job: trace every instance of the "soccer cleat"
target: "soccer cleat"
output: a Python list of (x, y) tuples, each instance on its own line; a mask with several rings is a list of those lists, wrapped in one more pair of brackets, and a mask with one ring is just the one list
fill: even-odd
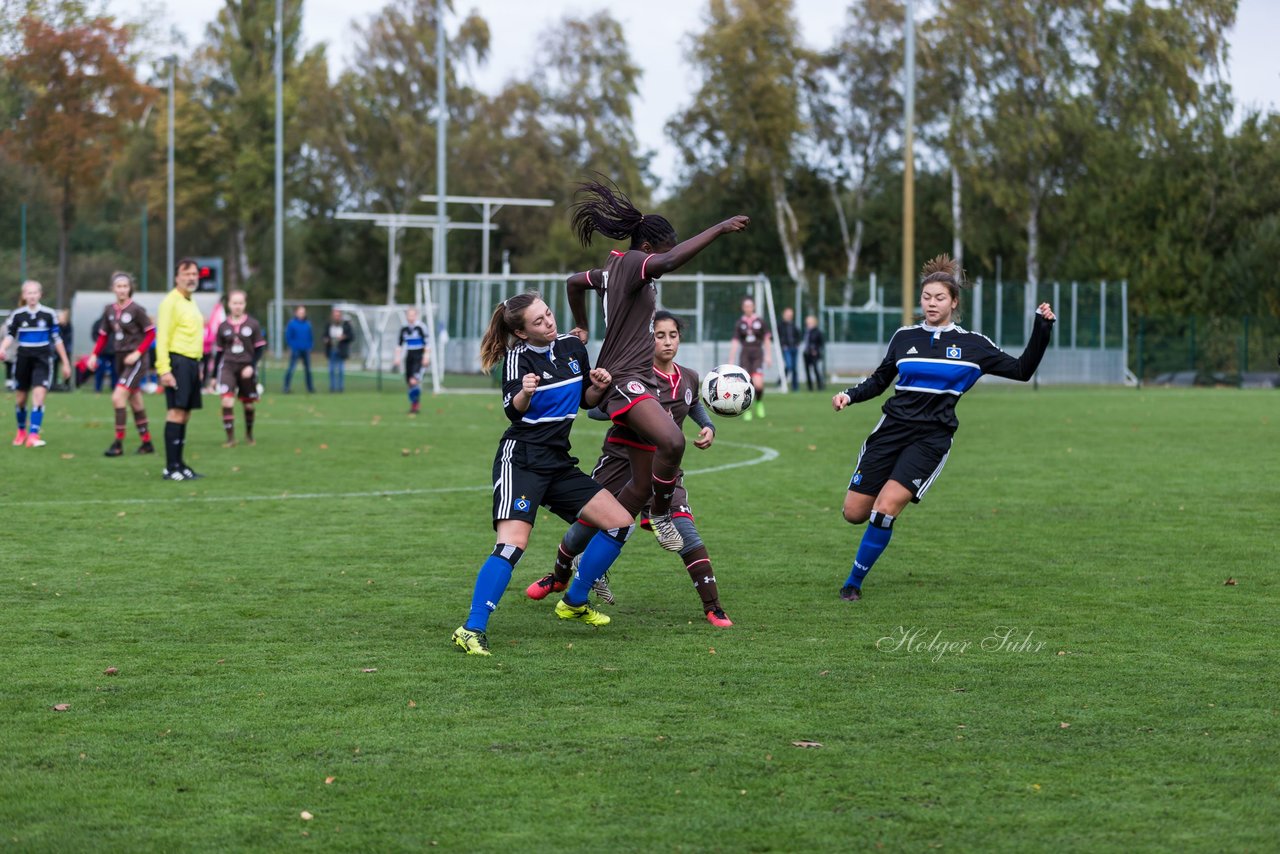
[(539, 600), (543, 599), (552, 592), (563, 592), (568, 586), (567, 582), (557, 582), (554, 578), (553, 574), (549, 573), (528, 586), (525, 592), (527, 597), (534, 600)]
[(469, 655), (491, 656), (486, 633), (482, 631), (478, 632), (467, 630), (465, 626), (461, 626), (454, 631), (452, 638), (455, 645)]
[(117, 457), (123, 455), (122, 441), (118, 439), (113, 441), (110, 447), (104, 452), (104, 456), (109, 457)]
[(705, 612), (707, 620), (714, 626), (723, 628), (732, 626), (733, 624), (723, 609), (717, 606)]
[(180, 470), (183, 475), (183, 480), (193, 480), (202, 478), (204, 476), (191, 470), (189, 467), (183, 466)]
[(15, 437), (13, 440), (12, 445), (16, 447), (20, 447), (24, 445), (28, 435), (26, 429), (19, 429), (16, 433)]
[(611, 605), (615, 603), (615, 597), (611, 590), (609, 583), (609, 574), (607, 572), (594, 582), (592, 586), (592, 591), (600, 601)]
[(182, 481), (186, 479), (183, 475), (181, 469), (174, 469), (172, 470), (166, 467), (162, 473), (162, 479), (168, 481)]
[(155, 448), (151, 441), (144, 441), (139, 447), (135, 453), (141, 455), (154, 454), (155, 452)]
[(592, 608), (586, 604), (575, 606), (570, 605), (562, 599), (556, 604), (555, 613), (561, 620), (579, 620), (589, 625), (597, 627), (607, 625), (610, 621), (610, 617)]
[(256, 446), (256, 440), (251, 436), (247, 436), (244, 443), (248, 446)]
[(842, 587), (840, 591), (841, 599), (847, 601), (857, 601), (861, 599), (860, 589), (852, 584), (849, 584)]
[(766, 415), (763, 402), (758, 400), (756, 403), (755, 408), (757, 412), (758, 417), (762, 419), (766, 417)]
[(38, 433), (29, 433), (26, 438), (25, 446), (29, 448), (37, 448), (46, 446), (47, 443), (42, 439)]
[(742, 413), (742, 421), (751, 421), (754, 416), (751, 410), (749, 409)]
[(683, 548), (684, 544), (683, 538), (676, 526), (671, 515), (651, 515), (649, 521), (653, 532), (660, 546), (667, 551), (678, 552)]
[(232, 448), (236, 446), (236, 443), (234, 439), (227, 439), (222, 445), (223, 448)]

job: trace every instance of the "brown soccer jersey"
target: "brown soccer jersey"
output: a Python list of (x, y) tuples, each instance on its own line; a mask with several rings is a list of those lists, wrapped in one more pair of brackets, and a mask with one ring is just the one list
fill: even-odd
[(241, 367), (254, 364), (255, 347), (265, 345), (265, 337), (257, 321), (246, 315), (242, 322), (236, 323), (229, 319), (223, 321), (218, 327), (216, 339), (223, 364)]
[(137, 349), (143, 344), (147, 331), (153, 327), (143, 307), (131, 300), (123, 306), (113, 303), (105, 307), (103, 314), (103, 327), (110, 339), (115, 353), (119, 356), (124, 356)]
[(600, 293), (606, 328), (597, 364), (611, 373), (615, 381), (625, 378), (635, 377), (653, 382), (653, 318), (656, 302), (656, 290), (653, 277), (646, 275), (645, 266), (651, 256), (635, 250), (625, 252), (612, 251), (606, 269), (589, 271), (588, 278), (591, 287)]

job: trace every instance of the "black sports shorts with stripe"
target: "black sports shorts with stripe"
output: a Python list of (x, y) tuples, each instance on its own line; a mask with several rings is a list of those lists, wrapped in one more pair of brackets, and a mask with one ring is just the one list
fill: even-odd
[(545, 506), (568, 523), (576, 521), (581, 510), (603, 487), (578, 467), (578, 460), (561, 451), (508, 439), (500, 442), (493, 466), (493, 515), (494, 525), (503, 520), (520, 520), (533, 526), (538, 506)]
[(953, 434), (936, 423), (909, 422), (883, 417), (862, 446), (848, 490), (861, 494), (876, 496), (888, 480), (894, 480), (912, 492), (912, 503), (920, 501), (944, 467), (952, 444)]

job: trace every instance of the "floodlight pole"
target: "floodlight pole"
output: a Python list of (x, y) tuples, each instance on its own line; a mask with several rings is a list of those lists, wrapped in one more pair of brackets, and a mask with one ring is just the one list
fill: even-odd
[[(447, 71), (445, 26), (445, 0), (437, 0), (436, 6), (437, 14), (436, 24), (437, 28), (437, 176), (436, 215), (438, 222), (443, 226), (446, 222), (447, 166), (446, 161), (447, 106), (446, 75)], [(445, 228), (437, 227), (434, 231), (435, 245), (433, 255), (433, 272), (442, 273), (447, 272), (447, 233)]]
[(283, 304), (284, 252), (284, 201), (283, 178), (283, 146), (284, 142), (283, 119), (283, 0), (276, 0), (276, 40), (274, 62), (275, 84), (275, 249), (274, 268), (274, 327), (277, 332), (273, 345), (274, 354), (278, 359), (283, 353), (282, 336), (284, 312)]
[(174, 147), (175, 101), (176, 97), (175, 80), (176, 55), (171, 55), (166, 58), (168, 69), (167, 164), (166, 229), (166, 276), (174, 276), (175, 252), (174, 227), (175, 214), (174, 191)]
[(906, 0), (905, 8), (904, 143), (903, 212), (902, 277), (902, 326), (910, 325), (913, 319), (914, 283), (914, 159), (913, 155), (915, 66), (914, 0)]

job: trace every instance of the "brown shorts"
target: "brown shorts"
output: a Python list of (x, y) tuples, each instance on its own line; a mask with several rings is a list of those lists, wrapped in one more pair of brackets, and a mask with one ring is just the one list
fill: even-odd
[(128, 353), (122, 355), (118, 354), (114, 356), (115, 370), (117, 378), (117, 386), (126, 388), (130, 391), (139, 391), (146, 372), (145, 364), (146, 358), (141, 355), (133, 365), (126, 365), (124, 360)]
[(652, 377), (626, 376), (628, 377), (613, 377), (613, 383), (602, 399), (599, 408), (610, 416), (615, 422), (635, 405), (646, 398), (658, 399), (657, 390)]
[[(602, 454), (591, 474), (591, 478), (616, 497), (631, 479), (630, 459), (609, 454)], [(688, 495), (683, 483), (683, 471), (678, 476), (671, 502), (672, 516), (682, 515), (693, 518), (688, 502)], [(642, 519), (647, 520), (649, 513), (647, 506), (642, 512)], [(644, 448), (633, 447), (628, 449), (645, 454)]]
[(763, 347), (754, 346), (752, 347), (744, 347), (740, 354), (740, 366), (750, 375), (763, 374), (763, 364), (764, 354)]
[(259, 398), (257, 387), (257, 374), (255, 369), (249, 378), (241, 377), (240, 373), (246, 365), (236, 365), (224, 363), (221, 367), (218, 383), (218, 393), (224, 396), (234, 394), (242, 401), (250, 402), (255, 401)]

